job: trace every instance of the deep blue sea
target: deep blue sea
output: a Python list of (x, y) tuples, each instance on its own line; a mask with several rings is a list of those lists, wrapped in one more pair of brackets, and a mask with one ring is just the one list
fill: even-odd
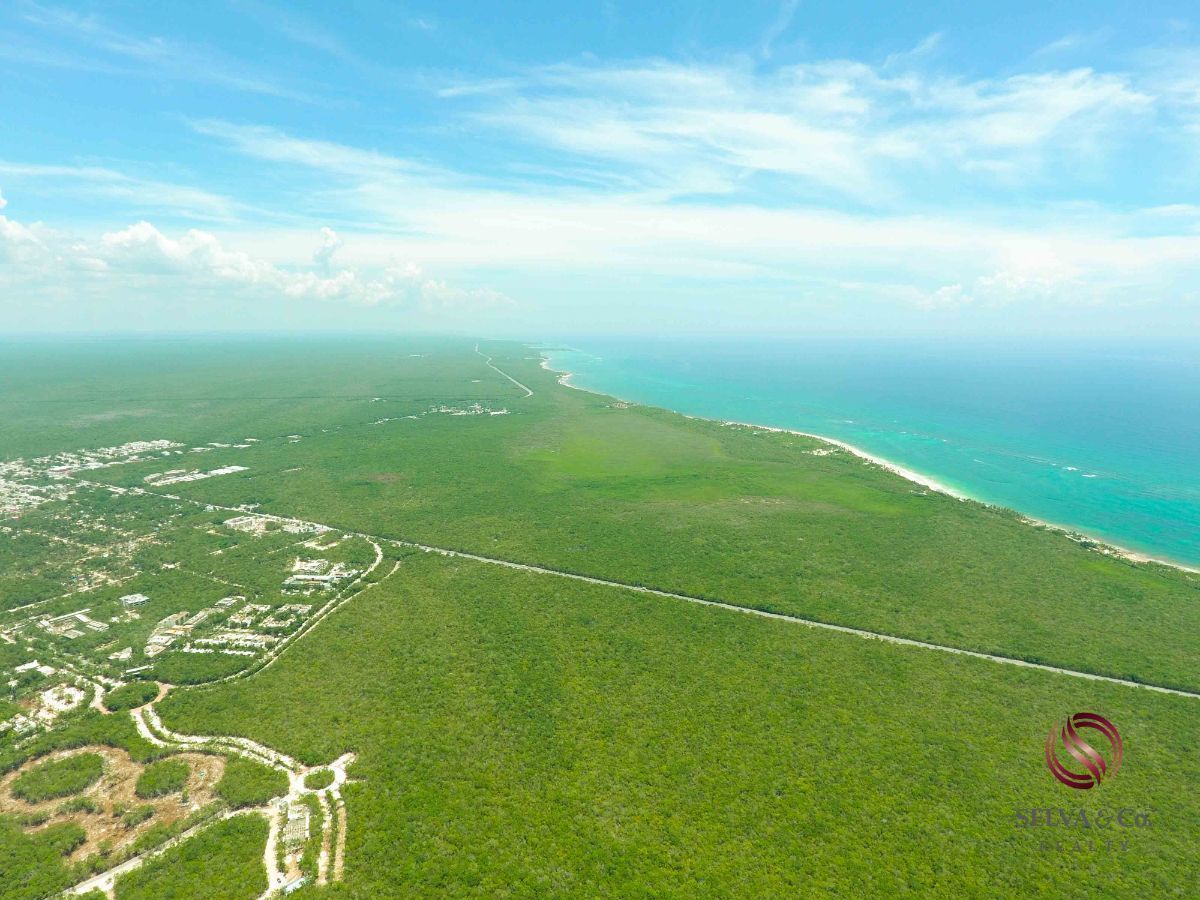
[(545, 351), (552, 368), (573, 373), (572, 385), (694, 415), (796, 429), (837, 438), (935, 479), (967, 495), (1084, 532), (1120, 546), (1189, 565), (1200, 565), (1200, 344), (1168, 343), (1124, 347), (1033, 342), (1021, 346), (978, 343), (822, 340), (809, 342), (577, 339)]

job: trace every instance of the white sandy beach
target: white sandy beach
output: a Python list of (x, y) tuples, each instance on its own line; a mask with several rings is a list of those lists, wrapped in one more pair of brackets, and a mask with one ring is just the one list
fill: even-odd
[[(723, 425), (748, 428), (767, 432), (792, 434), (820, 441), (843, 450), (923, 487), (962, 501), (972, 501), (988, 506), (994, 506), (948, 486), (931, 477), (904, 467), (839, 439), (803, 431), (732, 420), (721, 420), (681, 413), (685, 418), (719, 422)], [(1144, 553), (1115, 545), (1103, 539), (1088, 535), (1075, 528), (1031, 517), (1018, 511), (1024, 521), (1031, 525), (1055, 530), (1063, 533), (1075, 540), (1086, 540), (1096, 545), (1097, 551), (1137, 563), (1155, 563), (1188, 572), (1200, 574), (1200, 569), (1173, 561), (1154, 557)], [(558, 383), (571, 388), (633, 405), (643, 405), (636, 402), (579, 386), (571, 383), (572, 373), (551, 368), (549, 359), (543, 356), (540, 364), (542, 368), (556, 374)]]

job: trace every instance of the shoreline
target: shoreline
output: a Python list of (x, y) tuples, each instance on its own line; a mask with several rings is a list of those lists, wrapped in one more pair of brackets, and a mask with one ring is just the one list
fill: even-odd
[[(996, 509), (1012, 509), (975, 498), (948, 486), (927, 475), (912, 470), (839, 439), (804, 431), (733, 420), (724, 420), (669, 410), (689, 419), (719, 423), (724, 426), (742, 427), (762, 431), (797, 435), (820, 441), (843, 450), (916, 484), (963, 502), (972, 502)], [(1082, 532), (1078, 528), (1040, 519), (1013, 509), (1023, 522), (1058, 532), (1079, 543), (1088, 542), (1100, 553), (1138, 564), (1150, 563), (1200, 575), (1200, 568), (1184, 563), (1158, 557), (1112, 543), (1106, 539)], [(541, 357), (540, 367), (556, 375), (556, 382), (566, 387), (636, 406), (651, 405), (618, 397), (608, 393), (572, 384), (570, 380), (575, 373), (553, 368), (542, 350), (536, 349)]]

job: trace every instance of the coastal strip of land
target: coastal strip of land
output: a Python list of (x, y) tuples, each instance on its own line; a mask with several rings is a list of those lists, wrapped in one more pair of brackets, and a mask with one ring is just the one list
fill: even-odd
[[(959, 500), (980, 503), (986, 506), (996, 506), (947, 485), (930, 476), (905, 467), (837, 438), (805, 431), (733, 420), (723, 420), (683, 413), (678, 413), (688, 419), (718, 422), (726, 426), (747, 428), (767, 432), (796, 435), (820, 441), (843, 450), (918, 485)], [(1153, 563), (1200, 575), (1200, 569), (1180, 562), (1151, 555), (1112, 543), (1107, 540), (1082, 532), (1078, 528), (1045, 520), (1017, 511), (1023, 520), (1032, 526), (1048, 528), (1062, 533), (1076, 540), (1088, 540), (1101, 552), (1140, 564)], [(574, 373), (552, 367), (548, 358), (543, 355), (540, 365), (544, 369), (555, 374), (558, 383), (569, 388), (635, 405), (647, 405), (571, 383)]]

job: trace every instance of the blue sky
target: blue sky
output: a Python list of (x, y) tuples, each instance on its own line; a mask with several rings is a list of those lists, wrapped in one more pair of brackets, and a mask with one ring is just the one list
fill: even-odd
[(7, 331), (322, 329), (456, 331), (537, 338), (577, 333), (1200, 336), (1200, 15), (1187, 3), (673, 3), (277, 3), (265, 2), (52, 4), (15, 1), (0, 8), (0, 326)]

